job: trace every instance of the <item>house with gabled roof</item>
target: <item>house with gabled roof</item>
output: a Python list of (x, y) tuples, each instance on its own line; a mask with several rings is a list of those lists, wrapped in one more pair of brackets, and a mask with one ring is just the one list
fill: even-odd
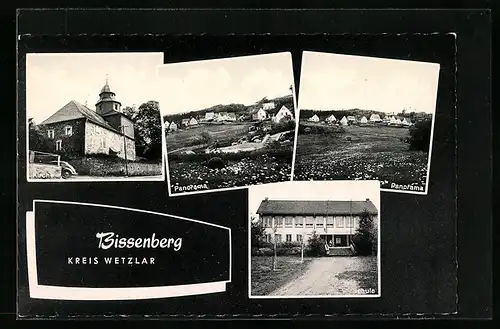
[(293, 119), (293, 115), (291, 111), (285, 106), (283, 105), (280, 109), (276, 114), (273, 119), (275, 123), (278, 123), (287, 118), (290, 120)]
[(262, 200), (260, 206), (256, 212), (259, 217), (259, 223), (263, 226), (267, 241), (271, 242), (275, 233), (277, 242), (298, 242), (300, 243), (314, 232), (321, 237), (324, 241), (331, 242), (334, 248), (350, 248), (353, 235), (356, 233), (362, 215), (368, 214), (372, 217), (373, 223), (377, 224), (378, 216), (378, 210), (374, 204), (370, 199), (351, 201), (319, 201), (287, 200), (271, 200), (267, 198)]
[(95, 111), (74, 100), (70, 101), (60, 109), (39, 124), (39, 129), (49, 140), (53, 145), (53, 152), (59, 154), (78, 157), (95, 154), (104, 154), (113, 155), (130, 160), (135, 160), (136, 156), (134, 128), (134, 122), (123, 113), (120, 102), (116, 99), (115, 94), (111, 90), (107, 81), (99, 93), (99, 99), (95, 106)]
[(333, 114), (330, 115), (330, 116), (325, 119), (325, 121), (329, 123), (336, 122), (337, 120)]
[(319, 117), (315, 114), (312, 116), (311, 116), (308, 120), (312, 122), (319, 122)]
[(346, 125), (348, 125), (348, 121), (345, 115), (340, 121), (341, 124), (345, 126)]
[(370, 118), (369, 119), (370, 122), (380, 122), (383, 120), (381, 119), (379, 114), (371, 114)]

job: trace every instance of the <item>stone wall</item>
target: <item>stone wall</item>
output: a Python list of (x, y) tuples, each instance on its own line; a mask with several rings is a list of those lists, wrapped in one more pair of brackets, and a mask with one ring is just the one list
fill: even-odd
[[(51, 146), (50, 152), (70, 156), (83, 156), (84, 152), (85, 122), (84, 118), (77, 120), (73, 120), (44, 125), (40, 125), (40, 130), (48, 140)], [(64, 129), (68, 126), (72, 126), (72, 134), (67, 136)], [(62, 147), (61, 151), (56, 151), (56, 141), (61, 140), (61, 145)], [(54, 138), (48, 138), (48, 130), (54, 130)]]
[[(125, 158), (124, 145), (124, 139), (123, 135), (116, 133), (91, 122), (87, 121), (85, 127), (85, 154), (110, 154), (110, 149), (115, 150), (119, 158)], [(127, 160), (135, 160), (136, 156), (135, 151), (135, 141), (129, 138), (125, 137), (126, 142)]]
[(29, 171), (28, 175), (29, 179), (54, 179), (61, 178), (61, 167), (55, 165), (51, 165), (35, 163), (29, 163), (28, 166), (28, 171)]

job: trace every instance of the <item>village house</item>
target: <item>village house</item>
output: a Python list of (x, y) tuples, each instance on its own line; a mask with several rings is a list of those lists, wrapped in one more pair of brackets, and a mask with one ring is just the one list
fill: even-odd
[(310, 120), (308, 121), (315, 122), (319, 122), (319, 117), (315, 114), (307, 120)]
[(368, 121), (366, 117), (364, 116), (363, 116), (360, 121), (360, 123), (364, 124), (368, 123)]
[(206, 113), (205, 114), (205, 121), (213, 121), (215, 117), (215, 113), (213, 112), (208, 112)]
[(130, 160), (135, 160), (136, 156), (134, 129), (134, 123), (122, 111), (121, 103), (115, 98), (116, 94), (110, 90), (107, 80), (105, 86), (101, 89), (95, 111), (76, 101), (72, 100), (45, 120), (40, 123), (39, 128), (51, 142), (55, 153), (76, 156), (80, 156), (96, 154), (104, 154), (113, 155)]
[(273, 242), (273, 237), (276, 233), (276, 242), (302, 242), (307, 243), (308, 238), (315, 232), (319, 236), (328, 243), (332, 243), (333, 247), (346, 248), (350, 247), (352, 238), (358, 228), (361, 215), (365, 212), (369, 213), (372, 217), (373, 222), (377, 224), (378, 210), (370, 199), (366, 199), (362, 201), (312, 201), (270, 200), (266, 198), (261, 203), (256, 213), (259, 215), (260, 222), (264, 229), (265, 238), (267, 242)]
[(275, 103), (273, 102), (266, 102), (268, 103), (263, 103), (262, 105), (262, 109), (265, 110), (270, 110), (275, 109)]
[(346, 125), (348, 125), (348, 121), (346, 117), (344, 116), (340, 121), (341, 124), (345, 126)]
[(237, 120), (236, 114), (233, 112), (228, 112), (226, 116), (226, 121), (231, 121), (233, 122)]
[(347, 119), (349, 123), (355, 123), (357, 121), (355, 117), (353, 116), (347, 116)]
[(189, 126), (198, 125), (198, 123), (199, 123), (197, 119), (193, 117), (191, 117), (188, 122), (188, 124)]
[(333, 114), (331, 115), (324, 120), (328, 123), (336, 122), (336, 119), (334, 115)]
[(177, 131), (178, 127), (176, 123), (172, 121), (169, 125), (170, 126), (166, 126), (169, 132), (170, 131)]
[(369, 119), (370, 122), (381, 122), (382, 120), (378, 114), (371, 114), (371, 115)]
[(267, 117), (267, 112), (262, 108), (260, 109), (254, 113), (253, 112), (252, 119), (255, 120), (262, 121), (266, 119)]
[(406, 126), (411, 126), (412, 124), (411, 120), (408, 118), (404, 118), (402, 122), (403, 125)]
[(281, 108), (274, 117), (273, 119), (275, 123), (279, 123), (280, 122), (284, 119), (286, 118), (293, 119), (293, 115), (291, 111), (285, 106), (283, 105)]

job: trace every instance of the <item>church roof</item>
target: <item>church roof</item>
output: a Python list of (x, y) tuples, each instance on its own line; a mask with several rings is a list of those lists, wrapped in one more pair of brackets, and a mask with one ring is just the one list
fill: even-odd
[(98, 114), (84, 105), (76, 101), (72, 100), (48, 118), (41, 123), (42, 125), (55, 123), (85, 118), (92, 122), (101, 126), (108, 129), (116, 132), (117, 130), (110, 125)]

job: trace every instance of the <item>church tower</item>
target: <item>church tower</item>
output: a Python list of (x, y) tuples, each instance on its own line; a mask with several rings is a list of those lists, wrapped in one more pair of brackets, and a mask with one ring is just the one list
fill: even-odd
[(99, 99), (95, 106), (96, 106), (96, 111), (100, 116), (116, 112), (121, 112), (121, 103), (115, 99), (115, 93), (111, 91), (109, 86), (107, 76), (106, 78), (106, 83), (102, 88), (99, 94)]

